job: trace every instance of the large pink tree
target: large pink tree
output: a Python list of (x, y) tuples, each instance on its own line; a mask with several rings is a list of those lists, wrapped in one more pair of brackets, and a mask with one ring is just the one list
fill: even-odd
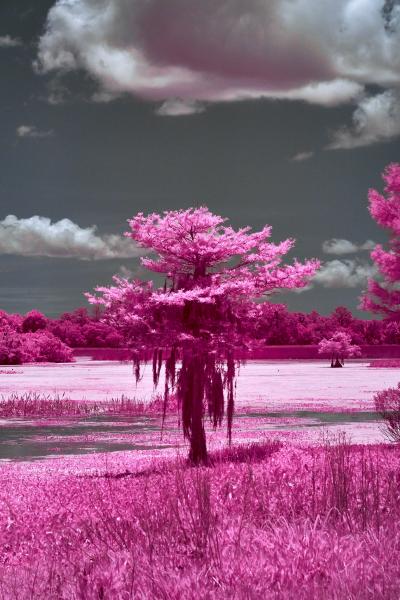
[(190, 459), (194, 464), (207, 463), (207, 453), (204, 423), (206, 409), (215, 428), (222, 423), (226, 402), (228, 436), (230, 441), (234, 403), (234, 389), (237, 367), (236, 352), (250, 343), (254, 321), (258, 313), (257, 299), (261, 299), (278, 290), (304, 287), (319, 265), (318, 260), (310, 260), (303, 263), (295, 260), (290, 264), (282, 265), (283, 257), (293, 248), (294, 240), (288, 239), (278, 244), (270, 243), (271, 227), (265, 226), (260, 232), (253, 232), (247, 227), (236, 230), (226, 224), (226, 219), (213, 214), (205, 207), (146, 215), (140, 213), (128, 221), (131, 230), (127, 235), (140, 247), (149, 251), (150, 255), (141, 258), (142, 267), (163, 276), (163, 284), (157, 287), (154, 283), (114, 277), (115, 286), (96, 288), (97, 295), (88, 294), (89, 302), (105, 307), (104, 318), (130, 336), (136, 350), (135, 362), (136, 378), (140, 377), (140, 362), (152, 356), (154, 385), (157, 385), (163, 363), (165, 363), (165, 407), (171, 390), (176, 394), (181, 411), (184, 436), (190, 441)]
[(366, 310), (383, 315), (390, 318), (400, 319), (400, 289), (399, 285), (400, 277), (400, 164), (393, 163), (386, 168), (383, 175), (385, 186), (383, 195), (373, 189), (369, 191), (369, 210), (371, 215), (377, 223), (389, 231), (389, 239), (388, 248), (384, 249), (382, 245), (377, 245), (371, 253), (371, 257), (378, 271), (378, 279), (370, 279), (368, 283), (368, 290), (362, 298), (362, 307)]

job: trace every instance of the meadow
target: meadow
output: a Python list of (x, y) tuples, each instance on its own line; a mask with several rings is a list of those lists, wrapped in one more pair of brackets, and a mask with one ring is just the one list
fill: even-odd
[(395, 361), (350, 360), (339, 373), (323, 361), (293, 361), (253, 360), (242, 366), (238, 377), (232, 446), (228, 447), (224, 428), (215, 430), (207, 424), (210, 465), (195, 468), (187, 464), (187, 443), (183, 442), (176, 403), (172, 400), (162, 424), (162, 400), (154, 394), (150, 365), (146, 366), (142, 380), (135, 386), (130, 362), (92, 361), (83, 355), (74, 364), (33, 364), (2, 368), (0, 380), (0, 425), (3, 433), (0, 448), (0, 532), (0, 599), (16, 599), (235, 598), (398, 599), (400, 588), (400, 448), (385, 437), (385, 427), (374, 407), (374, 393), (397, 384), (398, 372)]

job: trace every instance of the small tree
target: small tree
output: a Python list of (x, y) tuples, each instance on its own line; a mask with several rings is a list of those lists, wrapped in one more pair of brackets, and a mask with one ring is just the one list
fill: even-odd
[(235, 376), (237, 371), (236, 350), (247, 346), (250, 341), (250, 331), (258, 311), (254, 301), (280, 289), (302, 288), (320, 265), (315, 259), (302, 264), (296, 260), (290, 265), (282, 265), (283, 256), (293, 247), (294, 241), (289, 239), (277, 245), (270, 242), (271, 228), (267, 225), (259, 232), (251, 233), (249, 226), (236, 231), (225, 224), (226, 220), (202, 207), (145, 216), (141, 213), (129, 221), (131, 231), (127, 234), (139, 246), (153, 253), (154, 257), (144, 257), (140, 260), (145, 268), (164, 277), (164, 285), (156, 288), (152, 282), (132, 281), (115, 276), (115, 286), (97, 288), (98, 296), (87, 295), (90, 302), (105, 307), (104, 319), (122, 330), (135, 343), (136, 353), (134, 358), (136, 379), (140, 378), (140, 362), (147, 358), (152, 358), (154, 386), (158, 383), (162, 364), (165, 363), (164, 411), (171, 390), (175, 390), (182, 415), (183, 434), (190, 442), (190, 459), (194, 464), (205, 463), (207, 458), (204, 418), (206, 406), (214, 428), (222, 423), (226, 399), (228, 437), (230, 442), (234, 403)]
[(332, 368), (340, 368), (344, 366), (344, 360), (345, 358), (357, 356), (361, 354), (361, 350), (359, 346), (351, 344), (351, 336), (342, 331), (338, 331), (329, 339), (322, 339), (318, 345), (318, 350), (319, 354), (325, 354), (330, 356)]
[(22, 324), (22, 330), (25, 334), (29, 332), (33, 333), (37, 331), (46, 329), (48, 323), (48, 319), (40, 312), (36, 310), (31, 310), (33, 311), (28, 312), (23, 319)]
[(381, 245), (377, 245), (371, 253), (371, 257), (378, 271), (378, 280), (370, 279), (368, 283), (368, 290), (362, 298), (362, 308), (396, 320), (400, 319), (400, 291), (399, 287), (400, 273), (400, 164), (391, 164), (384, 171), (383, 178), (385, 182), (385, 191), (386, 197), (373, 189), (369, 191), (369, 210), (371, 215), (378, 224), (389, 231), (389, 247), (386, 251)]

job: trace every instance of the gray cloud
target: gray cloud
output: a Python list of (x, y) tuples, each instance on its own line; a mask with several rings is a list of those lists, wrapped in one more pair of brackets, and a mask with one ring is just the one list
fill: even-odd
[(51, 130), (45, 131), (37, 129), (37, 127), (33, 125), (19, 125), (16, 130), (16, 135), (21, 138), (44, 138), (53, 136), (54, 132)]
[(358, 106), (353, 115), (353, 123), (352, 127), (344, 127), (335, 132), (332, 137), (332, 141), (327, 147), (328, 150), (349, 149), (372, 145), (373, 144), (390, 140), (400, 135), (400, 90), (388, 90), (378, 95), (367, 97), (360, 101)]
[(204, 104), (194, 101), (184, 101), (178, 98), (179, 99), (174, 99), (166, 100), (156, 111), (158, 115), (163, 116), (180, 116), (196, 114), (204, 112), (205, 108)]
[[(400, 84), (400, 3), (377, 0), (339, 0), (335, 2), (306, 0), (248, 0), (242, 2), (223, 0), (149, 0), (145, 1), (77, 0), (70, 2), (58, 0), (48, 13), (46, 30), (40, 39), (36, 67), (39, 72), (86, 70), (99, 84), (99, 94), (108, 98), (127, 93), (163, 103), (157, 113), (164, 115), (188, 114), (203, 102), (225, 102), (261, 97), (303, 101), (328, 106), (352, 102), (360, 102), (354, 114), (354, 127), (336, 132), (330, 148), (350, 148), (388, 139), (399, 133), (396, 115), (388, 127), (376, 114), (393, 112), (393, 99)], [(371, 98), (365, 98), (365, 85), (377, 84), (387, 91)]]
[(344, 239), (333, 238), (323, 242), (322, 247), (323, 252), (327, 254), (339, 255), (343, 255), (348, 254), (357, 253), (361, 251), (372, 250), (376, 244), (372, 240), (368, 240), (362, 244), (358, 245), (348, 240)]
[(0, 36), (0, 48), (8, 48), (20, 46), (22, 45), (22, 43), (19, 39), (11, 37), (10, 35), (6, 35), (4, 36)]
[(99, 236), (96, 232), (96, 226), (82, 228), (67, 218), (52, 223), (50, 219), (42, 216), (33, 216), (29, 218), (20, 219), (13, 215), (8, 215), (4, 220), (0, 221), (0, 254), (28, 256), (41, 256), (67, 258), (76, 258), (82, 260), (94, 260), (135, 257), (144, 253), (130, 240), (116, 235), (107, 235)]
[(298, 162), (302, 162), (306, 160), (309, 160), (314, 154), (314, 152), (310, 151), (304, 151), (298, 153), (291, 158), (292, 161)]
[(326, 288), (354, 288), (365, 285), (368, 279), (376, 273), (375, 267), (370, 264), (353, 260), (340, 260), (336, 259), (324, 263), (319, 271), (317, 272), (312, 281)]

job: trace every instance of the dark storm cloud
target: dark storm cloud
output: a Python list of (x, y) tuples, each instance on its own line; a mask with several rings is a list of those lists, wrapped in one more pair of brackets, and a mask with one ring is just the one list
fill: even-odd
[[(317, 3), (313, 0), (202, 0), (149, 0), (145, 3), (134, 0), (59, 0), (49, 12), (45, 32), (40, 39), (37, 66), (42, 72), (84, 69), (97, 81), (104, 93), (117, 94), (127, 92), (146, 99), (165, 101), (158, 114), (173, 115), (194, 113), (197, 101), (224, 102), (263, 97), (303, 101), (328, 106), (357, 101), (353, 127), (337, 131), (327, 149), (360, 147), (389, 139), (400, 134), (399, 90), (400, 84), (400, 6), (396, 1), (368, 0), (323, 0)], [(365, 85), (380, 85), (385, 91), (375, 96), (368, 96)]]

